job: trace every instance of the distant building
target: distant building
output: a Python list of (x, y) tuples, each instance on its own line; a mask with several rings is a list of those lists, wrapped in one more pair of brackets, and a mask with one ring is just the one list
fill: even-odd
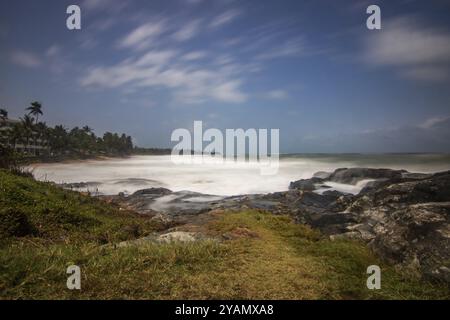
[(24, 137), (20, 137), (14, 144), (9, 133), (12, 131), (14, 126), (20, 124), (21, 121), (13, 119), (6, 119), (4, 120), (0, 120), (0, 145), (9, 147), (15, 149), (16, 151), (38, 155), (44, 153), (46, 153), (49, 149), (47, 140), (35, 137), (38, 133), (34, 132), (32, 137), (29, 138), (28, 144), (27, 145)]

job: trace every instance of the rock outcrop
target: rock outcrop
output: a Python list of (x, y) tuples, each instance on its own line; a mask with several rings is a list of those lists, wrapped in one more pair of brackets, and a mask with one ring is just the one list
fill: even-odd
[(352, 232), (357, 231), (361, 239), (367, 241), (374, 251), (390, 262), (410, 267), (419, 271), (425, 276), (444, 280), (450, 282), (450, 191), (450, 172), (444, 172), (429, 176), (412, 178), (411, 176), (391, 182), (386, 182), (379, 186), (354, 197), (344, 211), (353, 215), (359, 224), (348, 231)]
[[(354, 184), (367, 179), (375, 179), (370, 182), (356, 195), (341, 195), (333, 202), (320, 206), (320, 200), (310, 201), (311, 197), (304, 197), (298, 203), (300, 210), (296, 211), (297, 219), (314, 227), (329, 235), (331, 239), (347, 238), (358, 239), (367, 242), (370, 247), (383, 258), (393, 264), (398, 264), (421, 273), (425, 277), (438, 279), (450, 283), (450, 172), (445, 172), (434, 174), (413, 174), (400, 170), (355, 168), (357, 169), (338, 169), (321, 182), (331, 181)], [(327, 203), (324, 198), (321, 203)]]

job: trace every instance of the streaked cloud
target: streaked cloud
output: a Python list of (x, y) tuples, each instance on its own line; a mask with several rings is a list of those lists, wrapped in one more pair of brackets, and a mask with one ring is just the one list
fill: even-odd
[(371, 63), (383, 65), (410, 65), (436, 63), (450, 61), (450, 33), (444, 32), (437, 29), (429, 28), (425, 27), (418, 22), (410, 18), (398, 18), (390, 22), (386, 22), (380, 32), (377, 32), (376, 36), (367, 38), (366, 57), (367, 61)]
[(54, 44), (47, 49), (46, 54), (47, 57), (53, 57), (57, 56), (60, 52), (61, 51), (61, 47), (58, 45)]
[(424, 129), (430, 129), (450, 121), (450, 116), (442, 116), (438, 117), (433, 117), (426, 120), (418, 126), (421, 128)]
[(123, 48), (128, 48), (140, 50), (149, 47), (153, 41), (167, 30), (165, 21), (159, 20), (161, 21), (149, 22), (144, 24), (140, 26), (135, 29), (122, 39), (119, 41), (119, 46)]
[(177, 41), (185, 41), (190, 39), (197, 35), (198, 31), (199, 33), (201, 19), (196, 19), (198, 20), (191, 21), (183, 25), (180, 30), (179, 30), (173, 34), (173, 38)]
[(205, 51), (194, 51), (187, 53), (182, 56), (181, 59), (185, 61), (189, 61), (198, 60), (206, 57), (209, 54)]
[(278, 47), (271, 49), (266, 50), (268, 51), (263, 52), (256, 56), (256, 59), (264, 60), (282, 58), (295, 56), (299, 56), (305, 52), (305, 45), (303, 39), (295, 39), (293, 40), (289, 40), (282, 44)]
[(41, 61), (39, 57), (34, 54), (33, 53), (20, 50), (18, 50), (11, 53), (11, 61), (14, 63), (23, 67), (34, 68), (40, 66), (42, 62)]
[(383, 29), (378, 32), (372, 34), (365, 39), (364, 60), (368, 64), (376, 66), (389, 66), (398, 68), (399, 74), (411, 79), (425, 81), (439, 81), (446, 80), (449, 74), (450, 52), (450, 32), (442, 30), (437, 28), (424, 26), (421, 22), (409, 17), (400, 17), (383, 24)]
[(272, 90), (268, 92), (266, 96), (271, 99), (273, 99), (280, 100), (285, 99), (288, 97), (288, 93), (286, 91), (278, 89), (279, 90)]
[(241, 89), (242, 80), (226, 70), (219, 68), (196, 67), (184, 59), (185, 55), (178, 56), (176, 51), (170, 50), (163, 51), (150, 51), (135, 59), (127, 59), (118, 64), (109, 66), (95, 66), (88, 69), (86, 74), (80, 80), (80, 84), (85, 87), (136, 89), (152, 88), (159, 89), (166, 89), (175, 100), (185, 103), (200, 103), (211, 100), (234, 103), (246, 102), (247, 96)]
[(240, 15), (241, 15), (241, 11), (236, 9), (231, 9), (217, 16), (211, 21), (210, 26), (212, 28), (217, 28), (229, 23), (235, 19)]
[(237, 103), (241, 102), (245, 102), (247, 100), (247, 96), (241, 92), (239, 88), (242, 82), (238, 80), (231, 80), (233, 81), (228, 81), (224, 83), (219, 84), (213, 87), (212, 90), (211, 95), (218, 100)]

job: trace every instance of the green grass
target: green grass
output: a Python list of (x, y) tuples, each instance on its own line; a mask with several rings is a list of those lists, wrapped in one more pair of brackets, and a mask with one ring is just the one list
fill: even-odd
[[(0, 207), (4, 214), (4, 220), (11, 222), (6, 229), (2, 227), (3, 239), (0, 249), (0, 298), (7, 299), (432, 299), (450, 299), (448, 287), (423, 281), (383, 264), (363, 244), (352, 241), (331, 241), (324, 238), (317, 232), (307, 227), (293, 223), (289, 217), (251, 211), (232, 213), (226, 212), (218, 214), (216, 219), (204, 226), (205, 232), (214, 238), (225, 236), (228, 240), (222, 242), (209, 240), (185, 244), (180, 243), (162, 244), (149, 243), (144, 245), (115, 248), (101, 244), (139, 237), (161, 227), (146, 219), (91, 198), (62, 190), (46, 183), (42, 183), (0, 172)], [(366, 267), (376, 263), (382, 268), (382, 290), (368, 290), (366, 286)], [(80, 266), (82, 275), (80, 292), (66, 289), (66, 268), (73, 264)]]
[(147, 218), (128, 211), (122, 211), (117, 207), (80, 193), (64, 190), (50, 183), (38, 182), (30, 178), (17, 176), (4, 170), (0, 170), (0, 242), (9, 241), (13, 236), (26, 236), (36, 238), (40, 241), (57, 242), (62, 241), (67, 244), (83, 242), (105, 243), (133, 239), (137, 237), (146, 235), (159, 227), (156, 223)]

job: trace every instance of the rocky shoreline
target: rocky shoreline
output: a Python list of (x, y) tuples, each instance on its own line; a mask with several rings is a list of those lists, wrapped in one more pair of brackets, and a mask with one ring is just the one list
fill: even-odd
[[(342, 168), (329, 173), (325, 172), (317, 172), (312, 178), (293, 181), (290, 185), (288, 191), (268, 194), (258, 194), (224, 197), (185, 191), (176, 192), (163, 188), (152, 188), (140, 190), (131, 195), (101, 196), (108, 201), (114, 202), (125, 208), (130, 209), (176, 225), (189, 225), (185, 235), (196, 235), (187, 231), (202, 229), (198, 227), (217, 211), (235, 211), (249, 209), (263, 210), (275, 214), (287, 214), (293, 217), (296, 222), (306, 224), (321, 231), (324, 235), (332, 239), (344, 238), (362, 240), (385, 261), (417, 273), (428, 279), (433, 279), (450, 283), (450, 171), (433, 174), (424, 174), (412, 173), (402, 170), (359, 168)], [(353, 194), (336, 191), (330, 186), (336, 183), (355, 185), (362, 182), (366, 184), (359, 193)], [(180, 228), (174, 228), (172, 232), (179, 232)]]

